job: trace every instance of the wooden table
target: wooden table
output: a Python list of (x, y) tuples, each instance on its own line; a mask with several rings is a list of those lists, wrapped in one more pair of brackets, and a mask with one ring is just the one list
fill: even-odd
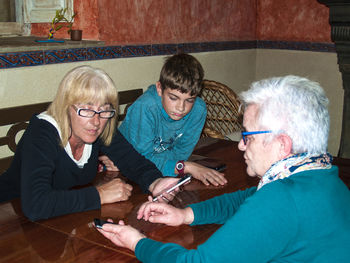
[[(193, 248), (207, 240), (210, 235), (220, 227), (216, 225), (211, 225), (170, 227), (159, 224), (152, 224), (136, 219), (136, 213), (140, 204), (147, 200), (147, 195), (141, 192), (138, 186), (134, 185), (133, 196), (127, 201), (102, 206), (101, 210), (96, 210), (72, 214), (36, 222), (32, 222), (25, 218), (21, 210), (19, 199), (0, 204), (0, 262), (119, 262), (138, 262), (133, 252), (127, 249), (117, 247), (99, 233), (93, 225), (93, 218), (111, 218), (115, 220), (122, 219), (143, 232), (149, 237), (160, 241), (177, 243), (187, 248)], [(201, 201), (225, 193), (257, 185), (257, 180), (246, 175), (246, 166), (243, 159), (243, 153), (237, 149), (237, 143), (228, 141), (213, 139), (201, 140), (194, 153), (200, 155), (221, 159), (227, 166), (225, 173), (229, 183), (222, 187), (206, 186), (195, 180), (185, 187), (184, 191), (178, 194), (172, 202), (175, 206), (183, 207), (188, 204)], [(107, 174), (104, 178), (111, 176)]]
[[(134, 184), (133, 196), (127, 201), (102, 206), (101, 210), (96, 210), (72, 214), (35, 222), (30, 221), (22, 214), (19, 199), (0, 204), (0, 262), (7, 262), (105, 262), (138, 262), (133, 252), (127, 249), (117, 247), (99, 233), (93, 225), (93, 218), (111, 218), (115, 220), (121, 219), (145, 233), (148, 237), (165, 242), (174, 242), (182, 245), (187, 248), (194, 248), (199, 244), (204, 242), (219, 226), (215, 225), (170, 227), (159, 224), (153, 224), (136, 219), (136, 213), (140, 205), (147, 200), (147, 195), (141, 192), (140, 188)], [(194, 153), (200, 155), (221, 159), (227, 166), (225, 173), (229, 183), (223, 187), (206, 186), (194, 179), (190, 184), (186, 185), (184, 191), (180, 192), (172, 202), (176, 206), (183, 207), (191, 203), (202, 201), (217, 195), (239, 189), (243, 189), (258, 182), (248, 177), (245, 171), (245, 164), (241, 153), (237, 148), (237, 143), (214, 139), (203, 139), (197, 147)], [(112, 176), (108, 173), (104, 178)]]

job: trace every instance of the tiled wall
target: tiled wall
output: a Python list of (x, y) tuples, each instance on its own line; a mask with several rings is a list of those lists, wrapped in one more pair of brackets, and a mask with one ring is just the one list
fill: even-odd
[[(165, 55), (173, 54), (182, 51), (191, 53), (203, 64), (206, 78), (225, 83), (237, 93), (247, 89), (253, 81), (267, 77), (291, 74), (307, 77), (320, 83), (330, 100), (331, 131), (329, 142), (329, 151), (333, 154), (337, 153), (339, 145), (341, 128), (343, 104), (343, 92), (342, 81), (334, 45), (329, 43), (269, 41), (236, 41), (232, 42), (211, 42), (163, 45), (112, 46), (76, 49), (10, 53), (0, 53), (0, 108), (50, 101), (53, 99), (60, 81), (65, 74), (74, 67), (84, 64), (103, 69), (109, 74), (114, 81), (118, 90), (125, 90), (137, 88), (144, 88), (158, 80), (160, 70), (164, 61)], [(0, 157), (2, 153), (0, 148)]]
[(225, 42), (207, 42), (197, 43), (163, 44), (141, 45), (111, 46), (52, 50), (47, 50), (23, 52), (9, 53), (0, 53), (0, 69), (20, 67), (30, 66), (45, 65), (61, 63), (88, 61), (107, 59), (152, 56), (165, 55), (169, 55), (183, 52), (186, 53), (211, 52), (229, 50), (252, 49), (277, 49), (298, 50), (320, 52), (335, 52), (335, 48), (334, 44), (328, 43), (287, 42), (287, 41), (229, 41)]

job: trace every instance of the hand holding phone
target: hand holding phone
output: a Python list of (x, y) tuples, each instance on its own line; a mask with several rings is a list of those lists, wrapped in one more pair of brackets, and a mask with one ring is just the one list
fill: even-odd
[(110, 224), (116, 224), (117, 226), (117, 223), (115, 223), (104, 220), (97, 218), (95, 218), (94, 221), (95, 226), (98, 228), (102, 229), (102, 226), (107, 223)]
[(182, 185), (190, 181), (192, 177), (190, 174), (187, 174), (177, 182), (178, 183), (174, 185), (169, 187), (162, 192), (162, 193), (158, 195), (154, 198), (153, 197), (153, 202), (157, 201), (158, 199), (163, 197), (164, 194), (169, 194)]

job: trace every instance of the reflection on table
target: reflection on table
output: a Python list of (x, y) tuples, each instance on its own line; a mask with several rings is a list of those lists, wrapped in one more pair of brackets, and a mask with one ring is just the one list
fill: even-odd
[[(126, 249), (117, 247), (99, 233), (93, 225), (93, 218), (120, 220), (121, 218), (144, 233), (149, 237), (160, 241), (177, 243), (187, 248), (195, 248), (200, 244), (206, 241), (211, 234), (221, 227), (217, 225), (185, 226), (171, 227), (159, 224), (154, 224), (136, 219), (136, 214), (140, 205), (147, 200), (147, 194), (143, 193), (137, 185), (133, 184), (134, 190), (131, 198), (127, 201), (104, 205), (100, 210), (96, 210), (72, 214), (35, 222), (31, 222), (24, 217), (20, 207), (20, 203), (18, 199), (0, 204), (0, 255), (1, 261), (8, 262), (68, 262), (138, 262), (133, 252)], [(228, 184), (224, 186), (206, 186), (194, 179), (174, 198), (172, 204), (178, 207), (184, 207), (189, 204), (205, 200), (221, 194), (257, 185), (257, 179), (248, 177), (245, 170), (246, 166), (243, 159), (243, 154), (237, 148), (237, 142), (206, 138), (200, 141), (193, 154), (219, 159), (226, 163), (227, 168), (224, 172), (228, 180)], [(102, 173), (97, 176), (95, 184), (120, 176), (120, 173)]]

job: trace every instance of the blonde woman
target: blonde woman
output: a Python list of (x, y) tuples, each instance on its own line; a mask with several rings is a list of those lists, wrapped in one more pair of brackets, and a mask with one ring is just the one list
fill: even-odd
[(172, 178), (163, 179), (162, 175), (155, 165), (139, 154), (127, 141), (116, 128), (117, 106), (117, 91), (112, 80), (104, 71), (88, 66), (80, 66), (68, 72), (61, 82), (55, 98), (47, 111), (32, 117), (28, 126), (18, 145), (14, 159), (10, 167), (0, 178), (0, 202), (20, 197), (23, 211), (26, 216), (33, 221), (65, 214), (89, 210), (98, 209), (104, 204), (126, 200), (130, 197), (133, 187), (118, 178), (97, 187), (93, 186), (84, 187), (79, 189), (72, 189), (72, 187), (85, 185), (93, 181), (96, 175), (98, 164), (98, 157), (100, 153), (109, 157), (118, 167), (124, 176), (139, 184), (144, 191), (158, 192), (178, 179)]

